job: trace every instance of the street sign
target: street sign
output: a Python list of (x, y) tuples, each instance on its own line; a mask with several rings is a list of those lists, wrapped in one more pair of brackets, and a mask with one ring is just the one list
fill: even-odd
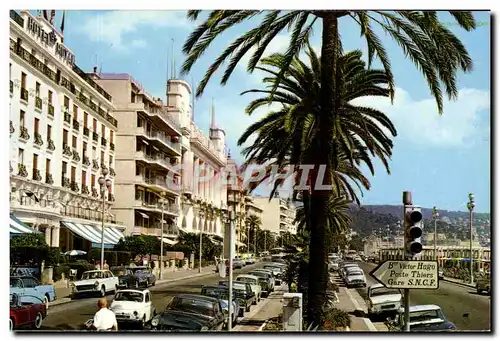
[(370, 272), (370, 275), (387, 288), (408, 289), (439, 289), (438, 268), (438, 261), (406, 260), (388, 260), (378, 265), (375, 269)]

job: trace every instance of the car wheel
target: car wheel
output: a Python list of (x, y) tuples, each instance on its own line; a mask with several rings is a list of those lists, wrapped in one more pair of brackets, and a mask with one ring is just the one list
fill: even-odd
[(12, 330), (10, 331), (14, 330), (14, 322), (12, 318), (10, 318), (9, 321), (9, 330)]
[(47, 295), (45, 295), (43, 301), (44, 306), (45, 304), (46, 310), (48, 313), (49, 305), (49, 299)]
[(40, 312), (38, 312), (35, 319), (34, 325), (35, 329), (40, 329), (42, 325), (43, 319), (42, 313)]
[(101, 297), (105, 297), (106, 295), (106, 289), (104, 285), (101, 287), (101, 289), (100, 293)]

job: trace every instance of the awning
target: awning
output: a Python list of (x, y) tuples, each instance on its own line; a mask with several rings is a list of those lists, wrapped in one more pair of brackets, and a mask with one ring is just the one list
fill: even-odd
[(10, 233), (14, 234), (29, 233), (41, 233), (31, 227), (30, 227), (23, 223), (17, 218), (13, 215), (11, 213), (10, 218)]
[[(89, 224), (75, 223), (66, 221), (62, 221), (63, 226), (67, 228), (79, 236), (93, 243), (100, 244), (102, 231), (101, 226), (93, 225)], [(104, 233), (104, 243), (107, 244), (116, 245), (120, 239), (125, 237), (121, 231), (114, 227), (105, 226)]]
[(145, 219), (149, 219), (149, 216), (141, 212), (137, 212)]
[(177, 241), (174, 241), (164, 237), (163, 240), (163, 242), (170, 245), (174, 245), (178, 243)]

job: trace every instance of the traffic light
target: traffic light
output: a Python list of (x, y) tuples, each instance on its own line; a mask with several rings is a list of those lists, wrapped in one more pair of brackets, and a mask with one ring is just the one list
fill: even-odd
[(423, 216), (420, 207), (410, 206), (405, 206), (405, 242), (406, 248), (408, 255), (412, 257), (420, 253), (423, 247), (420, 239), (422, 235), (423, 231)]

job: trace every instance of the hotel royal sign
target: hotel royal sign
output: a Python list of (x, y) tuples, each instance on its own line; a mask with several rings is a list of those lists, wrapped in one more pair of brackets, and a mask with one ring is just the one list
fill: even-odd
[(45, 31), (37, 21), (30, 16), (29, 15), (26, 29), (37, 37), (40, 41), (46, 45), (51, 48), (55, 46), (55, 53), (66, 62), (71, 65), (73, 65), (75, 61), (75, 57), (63, 44), (58, 42), (56, 32), (53, 30), (49, 33)]

